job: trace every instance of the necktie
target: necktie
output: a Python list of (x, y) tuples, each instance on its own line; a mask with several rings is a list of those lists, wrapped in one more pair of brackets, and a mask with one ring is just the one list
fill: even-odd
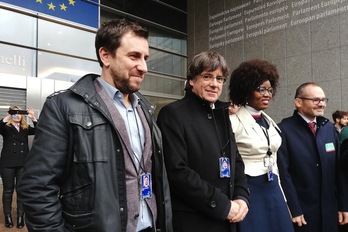
[(315, 127), (315, 122), (309, 122), (308, 124), (311, 130), (315, 137), (316, 134)]

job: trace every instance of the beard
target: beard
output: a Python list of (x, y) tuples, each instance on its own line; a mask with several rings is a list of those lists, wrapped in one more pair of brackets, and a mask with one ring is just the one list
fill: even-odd
[(112, 69), (111, 72), (111, 76), (112, 76), (115, 87), (122, 93), (125, 94), (130, 94), (136, 92), (140, 90), (140, 86), (141, 82), (140, 83), (134, 82), (131, 81), (130, 76), (125, 76), (121, 74), (120, 74), (115, 70)]
[(346, 127), (344, 126), (348, 126), (347, 125), (340, 122), (339, 125), (341, 128)]
[(123, 79), (115, 80), (114, 78), (114, 83), (117, 89), (122, 93), (126, 94), (130, 94), (136, 92), (140, 89), (140, 85), (138, 86), (132, 85), (129, 80), (130, 79)]

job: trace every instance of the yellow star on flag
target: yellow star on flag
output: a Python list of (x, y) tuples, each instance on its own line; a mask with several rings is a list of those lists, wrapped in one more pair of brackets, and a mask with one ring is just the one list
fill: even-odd
[(52, 2), (49, 4), (47, 4), (49, 8), (49, 10), (53, 10), (54, 11), (56, 6), (54, 6)]
[(69, 0), (69, 5), (73, 5), (74, 7), (75, 1), (73, 0)]
[(62, 4), (60, 4), (61, 9), (60, 7), (60, 9), (66, 11), (67, 7), (67, 5), (66, 7), (64, 3)]
[(36, 3), (41, 3), (42, 5), (42, 0), (36, 0)]

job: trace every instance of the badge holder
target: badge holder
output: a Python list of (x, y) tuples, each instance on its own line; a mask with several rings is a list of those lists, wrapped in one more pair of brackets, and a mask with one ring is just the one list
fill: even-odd
[(220, 174), (220, 178), (229, 178), (230, 176), (230, 159), (227, 157), (222, 157), (220, 158), (219, 159), (219, 164)]
[(268, 181), (273, 181), (274, 179), (273, 170), (272, 172), (272, 167), (270, 164), (268, 167), (267, 177), (268, 175)]
[(152, 177), (150, 173), (146, 173), (141, 175), (141, 195), (142, 199), (149, 198), (153, 197), (152, 196)]
[(272, 156), (271, 155), (272, 153), (271, 152), (267, 152), (267, 156), (265, 157), (264, 158), (264, 166), (267, 167), (267, 175), (268, 181), (272, 181), (274, 180), (273, 169), (274, 160)]

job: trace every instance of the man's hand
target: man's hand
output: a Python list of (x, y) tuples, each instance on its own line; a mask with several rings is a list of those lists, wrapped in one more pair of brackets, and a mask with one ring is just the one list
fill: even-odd
[(339, 210), (338, 215), (338, 221), (340, 225), (344, 225), (348, 223), (348, 212), (340, 212)]
[[(232, 223), (240, 222), (240, 221), (244, 220), (244, 219), (247, 214), (249, 210), (247, 205), (245, 201), (240, 199), (236, 199), (238, 200), (231, 201), (232, 205), (231, 209), (232, 207), (233, 209), (233, 205), (237, 206), (236, 207), (235, 209), (239, 209), (237, 211), (233, 211), (233, 213), (229, 214), (227, 219)], [(230, 216), (231, 214), (231, 217), (229, 217)]]
[(294, 217), (292, 218), (292, 222), (296, 224), (297, 224), (298, 227), (300, 227), (307, 224), (306, 219), (305, 221), (304, 215), (299, 215), (301, 216)]
[(240, 206), (238, 206), (240, 205), (236, 203), (232, 201), (231, 201), (231, 207), (228, 215), (227, 216), (227, 221), (228, 219), (231, 223), (232, 221), (232, 219), (236, 216), (239, 211)]

